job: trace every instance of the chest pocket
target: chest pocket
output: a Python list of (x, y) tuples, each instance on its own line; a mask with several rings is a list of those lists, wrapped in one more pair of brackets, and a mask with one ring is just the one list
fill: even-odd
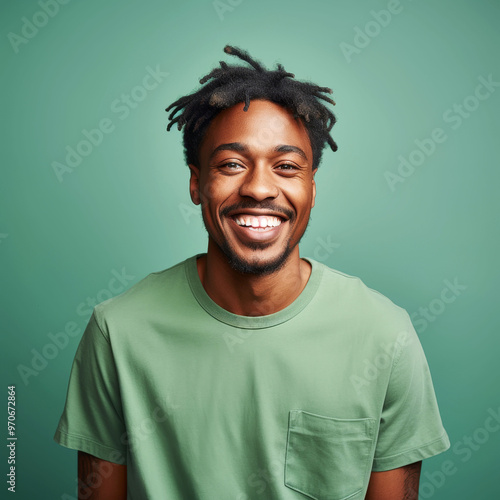
[(374, 446), (375, 419), (370, 418), (354, 419), (340, 419), (318, 415), (301, 410), (290, 410), (285, 462), (285, 485), (290, 488), (316, 500), (356, 500), (361, 499), (368, 481), (372, 463)]

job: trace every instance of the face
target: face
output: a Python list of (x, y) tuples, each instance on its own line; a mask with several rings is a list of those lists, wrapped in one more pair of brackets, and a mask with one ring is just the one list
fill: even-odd
[(190, 191), (193, 202), (202, 205), (203, 220), (209, 236), (209, 250), (211, 244), (225, 255), (232, 268), (242, 273), (263, 275), (271, 273), (281, 268), (294, 252), (298, 259), (298, 244), (306, 229), (316, 193), (314, 178), (317, 169), (312, 170), (312, 151), (306, 127), (283, 107), (265, 100), (252, 100), (247, 111), (243, 111), (244, 103), (240, 103), (219, 113), (212, 121), (200, 146), (199, 157), (199, 167), (191, 165)]

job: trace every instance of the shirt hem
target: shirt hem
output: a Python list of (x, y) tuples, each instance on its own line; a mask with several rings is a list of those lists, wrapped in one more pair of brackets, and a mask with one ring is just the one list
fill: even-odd
[(439, 438), (419, 447), (394, 455), (387, 457), (377, 458), (373, 460), (372, 471), (377, 472), (390, 470), (429, 458), (450, 449), (450, 444), (449, 437), (445, 431)]
[(125, 450), (121, 450), (104, 445), (86, 437), (69, 434), (59, 429), (57, 429), (53, 439), (59, 444), (67, 448), (82, 451), (103, 460), (122, 465), (126, 464), (126, 454)]

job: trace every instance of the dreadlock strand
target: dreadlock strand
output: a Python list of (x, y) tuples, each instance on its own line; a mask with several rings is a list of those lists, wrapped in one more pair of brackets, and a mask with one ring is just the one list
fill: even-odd
[(224, 70), (223, 68), (214, 68), (211, 72), (200, 79), (199, 82), (200, 84), (204, 84), (204, 83), (212, 78), (215, 78), (221, 71), (225, 71)]
[(314, 96), (318, 98), (328, 102), (333, 105), (336, 105), (335, 101), (332, 99), (319, 93), (313, 93)]
[(250, 99), (248, 91), (248, 89), (245, 89), (245, 107), (244, 105), (243, 111), (247, 111), (250, 104)]
[(333, 151), (336, 152), (338, 148), (337, 144), (336, 143), (331, 137), (329, 134), (327, 137), (327, 141)]
[(251, 57), (248, 52), (237, 47), (227, 45), (223, 48), (225, 53), (237, 57), (250, 66), (230, 65), (223, 61), (199, 80), (202, 87), (190, 94), (180, 98), (167, 107), (166, 112), (170, 111), (167, 132), (175, 122), (180, 131), (184, 126), (183, 139), (185, 156), (188, 164), (198, 164), (199, 147), (206, 131), (214, 117), (221, 111), (243, 102), (245, 112), (249, 109), (251, 99), (264, 99), (275, 103), (292, 112), (294, 117), (303, 121), (308, 133), (313, 153), (313, 169), (319, 166), (323, 149), (327, 143), (333, 151), (337, 151), (337, 145), (329, 133), (336, 121), (335, 115), (322, 102), (335, 105), (335, 101), (324, 94), (333, 94), (332, 88), (317, 85), (311, 82), (295, 80), (295, 74), (286, 71), (282, 63), (277, 63), (275, 70), (268, 70), (258, 61)]
[(250, 56), (247, 51), (238, 48), (230, 45), (226, 45), (223, 50), (230, 55), (234, 55), (245, 61), (255, 68), (257, 71), (264, 72), (265, 68), (257, 61)]

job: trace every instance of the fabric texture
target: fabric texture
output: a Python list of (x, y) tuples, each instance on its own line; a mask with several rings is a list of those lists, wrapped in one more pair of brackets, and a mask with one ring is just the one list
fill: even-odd
[(72, 366), (66, 402), (54, 439), (62, 445), (118, 464), (127, 464), (128, 499), (213, 500), (296, 499), (356, 500), (364, 498), (371, 472), (389, 470), (436, 455), (449, 448), (450, 443), (440, 417), (429, 368), (419, 340), (406, 311), (356, 278), (332, 269), (312, 259), (306, 259), (312, 266), (311, 276), (299, 297), (289, 306), (273, 314), (256, 317), (237, 316), (220, 307), (206, 294), (198, 275), (196, 263), (197, 254), (164, 271), (151, 274), (125, 292), (96, 306), (82, 337)]

